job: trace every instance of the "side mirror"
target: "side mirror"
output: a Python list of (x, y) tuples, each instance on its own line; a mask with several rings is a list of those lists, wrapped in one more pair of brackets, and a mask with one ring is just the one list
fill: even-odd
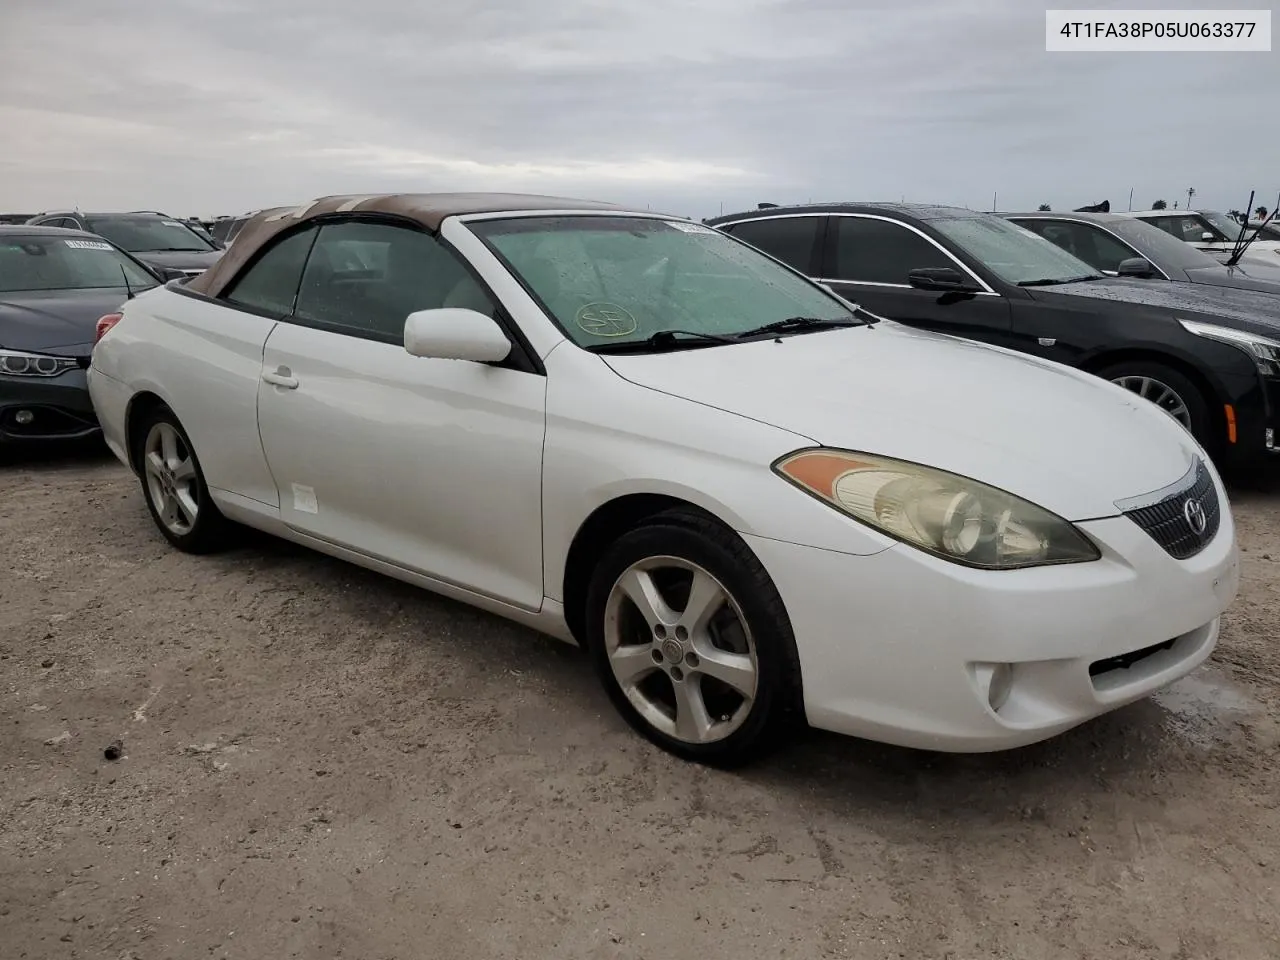
[(1121, 261), (1118, 265), (1117, 270), (1118, 276), (1145, 279), (1156, 277), (1156, 271), (1152, 264), (1143, 257), (1132, 257)]
[(184, 279), (188, 276), (183, 270), (175, 268), (161, 267), (157, 269), (162, 279), (165, 283), (175, 280)]
[(491, 318), (474, 310), (459, 308), (440, 308), (417, 311), (408, 315), (404, 329), (404, 343), (406, 351), (415, 357), (460, 360), (488, 363), (504, 360), (511, 352), (511, 343), (498, 324)]
[(1204, 231), (1201, 235), (1201, 241), (1206, 242), (1215, 242), (1216, 238), (1214, 234), (1208, 231)]
[(979, 292), (981, 288), (973, 284), (966, 276), (956, 269), (947, 267), (920, 268), (909, 271), (908, 282), (914, 288), (927, 291), (968, 293)]

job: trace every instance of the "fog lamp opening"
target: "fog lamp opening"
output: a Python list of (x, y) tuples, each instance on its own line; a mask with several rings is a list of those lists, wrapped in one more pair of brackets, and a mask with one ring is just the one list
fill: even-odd
[(974, 665), (974, 673), (981, 693), (986, 699), (988, 707), (997, 714), (1007, 703), (1012, 689), (1013, 675), (1012, 665), (1007, 663), (982, 663)]

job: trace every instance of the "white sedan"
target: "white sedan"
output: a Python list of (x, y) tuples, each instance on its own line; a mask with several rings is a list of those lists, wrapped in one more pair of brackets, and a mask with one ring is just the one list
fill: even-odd
[(252, 526), (461, 600), (587, 647), (616, 706), (636, 729), (681, 757), (727, 765), (755, 755), (797, 720), (846, 734), (943, 751), (990, 751), (1039, 741), (1172, 683), (1209, 657), (1238, 584), (1237, 546), (1225, 491), (1205, 453), (1175, 421), (1123, 389), (1050, 362), (900, 326), (871, 316), (740, 241), (687, 220), (556, 198), (499, 195), (340, 196), (256, 217), (208, 273), (143, 294), (101, 321), (88, 384), (109, 446), (137, 474), (157, 527), (179, 550), (212, 550), (235, 523)]

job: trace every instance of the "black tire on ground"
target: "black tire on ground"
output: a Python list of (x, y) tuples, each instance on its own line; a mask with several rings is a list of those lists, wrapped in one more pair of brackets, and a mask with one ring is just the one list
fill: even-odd
[[(198, 554), (214, 552), (226, 545), (232, 525), (219, 511), (210, 496), (200, 463), (186, 432), (177, 417), (168, 407), (160, 406), (146, 413), (134, 436), (134, 459), (137, 464), (144, 498), (155, 525), (169, 542), (183, 552)], [(167, 425), (177, 436), (179, 451), (194, 469), (194, 476), (190, 486), (197, 509), (195, 521), (183, 532), (176, 532), (168, 526), (162, 517), (150, 484), (146, 460), (148, 439), (156, 429)]]
[[(717, 767), (735, 767), (762, 757), (783, 740), (785, 734), (803, 726), (804, 716), (799, 663), (791, 624), (780, 595), (764, 567), (740, 537), (713, 520), (692, 510), (676, 509), (658, 514), (640, 527), (623, 535), (605, 550), (593, 574), (586, 601), (586, 640), (594, 667), (616, 708), (634, 729), (664, 749), (683, 758)], [(660, 731), (644, 717), (628, 699), (610, 665), (605, 636), (606, 614), (610, 593), (624, 572), (635, 563), (654, 557), (672, 557), (697, 565), (720, 582), (735, 601), (752, 634), (756, 658), (756, 688), (754, 700), (740, 726), (721, 740), (693, 744)]]
[(1125, 378), (1145, 378), (1166, 386), (1176, 394), (1188, 412), (1191, 433), (1211, 455), (1216, 453), (1224, 439), (1222, 427), (1216, 425), (1209, 402), (1198, 385), (1177, 369), (1154, 361), (1123, 361), (1097, 371), (1097, 375), (1112, 382)]

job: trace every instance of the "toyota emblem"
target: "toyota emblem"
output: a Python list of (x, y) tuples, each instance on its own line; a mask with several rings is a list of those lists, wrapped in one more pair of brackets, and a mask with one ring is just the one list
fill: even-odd
[(1189, 497), (1184, 504), (1183, 513), (1190, 527), (1197, 535), (1203, 534), (1207, 526), (1207, 518), (1205, 509), (1199, 499)]

